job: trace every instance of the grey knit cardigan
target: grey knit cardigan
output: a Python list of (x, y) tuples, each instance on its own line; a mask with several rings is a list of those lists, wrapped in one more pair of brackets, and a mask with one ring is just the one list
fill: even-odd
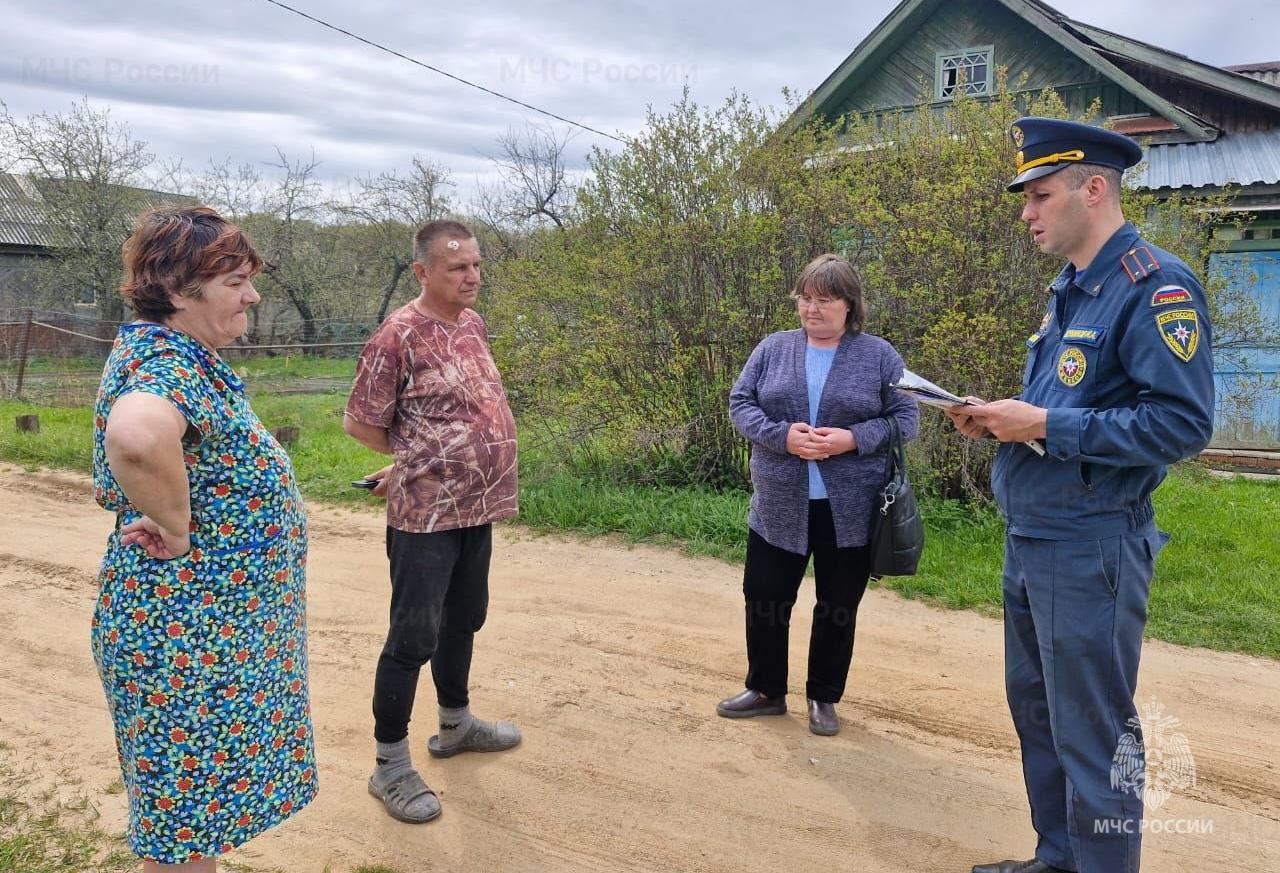
[[(818, 405), (817, 426), (848, 428), (854, 433), (858, 449), (817, 463), (828, 494), (839, 548), (861, 546), (868, 543), (873, 500), (886, 481), (888, 468), (889, 415), (897, 419), (903, 440), (914, 438), (918, 429), (917, 403), (889, 387), (903, 374), (904, 362), (888, 341), (868, 333), (846, 334), (841, 339)], [(805, 331), (798, 329), (768, 335), (753, 351), (729, 396), (731, 422), (751, 443), (750, 469), (753, 488), (748, 526), (773, 546), (798, 554), (808, 553), (808, 477), (806, 461), (786, 451), (786, 437), (792, 422), (809, 422), (805, 360), (807, 341)]]

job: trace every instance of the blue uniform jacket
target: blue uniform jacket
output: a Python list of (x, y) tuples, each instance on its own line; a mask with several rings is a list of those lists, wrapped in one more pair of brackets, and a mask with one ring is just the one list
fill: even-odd
[(1074, 540), (1101, 538), (1144, 528), (1154, 517), (1150, 496), (1166, 475), (1166, 465), (1199, 452), (1208, 442), (1213, 431), (1214, 393), (1210, 326), (1203, 287), (1181, 260), (1141, 239), (1136, 227), (1127, 223), (1111, 237), (1088, 268), (1086, 289), (1075, 285), (1076, 269), (1069, 263), (1050, 287), (1051, 296), (1043, 323), (1029, 339), (1022, 400), (1048, 409), (1046, 451), (1043, 458), (1021, 443), (1001, 444), (992, 471), (993, 490), (1012, 534), (1045, 539)]

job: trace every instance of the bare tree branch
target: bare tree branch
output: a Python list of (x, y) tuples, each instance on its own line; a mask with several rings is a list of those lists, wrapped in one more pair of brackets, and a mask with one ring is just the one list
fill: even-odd
[(412, 261), (412, 238), (417, 228), (426, 222), (444, 217), (450, 213), (453, 204), (445, 190), (453, 187), (447, 168), (415, 155), (409, 173), (401, 175), (393, 171), (357, 178), (357, 187), (350, 192), (345, 202), (333, 204), (333, 210), (340, 217), (351, 220), (365, 231), (361, 236), (360, 256), (363, 261), (376, 264), (384, 278), (377, 318), (381, 323)]
[(143, 141), (134, 140), (126, 124), (113, 121), (108, 110), (95, 111), (84, 98), (64, 113), (38, 113), (21, 122), (0, 102), (0, 145), (4, 164), (25, 178), (26, 191), (40, 210), (55, 258), (34, 268), (44, 295), (62, 305), (93, 299), (101, 317), (115, 322), (124, 319), (124, 304), (117, 292), (122, 267), (120, 249), (138, 213), (149, 205), (147, 192), (139, 189), (154, 158)]
[(522, 132), (510, 127), (497, 141), (502, 154), (492, 159), (503, 181), (506, 193), (502, 201), (502, 212), (507, 220), (518, 226), (530, 221), (550, 221), (562, 232), (573, 204), (574, 188), (565, 164), (565, 152), (573, 134), (558, 132), (549, 125), (528, 124)]

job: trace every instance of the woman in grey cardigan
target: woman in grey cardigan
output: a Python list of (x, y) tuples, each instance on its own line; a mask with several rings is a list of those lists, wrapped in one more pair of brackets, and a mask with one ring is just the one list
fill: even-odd
[(903, 361), (887, 340), (862, 332), (866, 314), (860, 275), (845, 259), (830, 254), (817, 257), (801, 274), (793, 291), (802, 328), (768, 335), (752, 353), (729, 396), (732, 423), (751, 443), (750, 471), (754, 490), (748, 520), (750, 530), (744, 577), (748, 668), (745, 691), (718, 703), (717, 712), (727, 718), (786, 714), (789, 620), (811, 554), (814, 559), (817, 600), (813, 615), (806, 690), (810, 730), (829, 736), (840, 730), (834, 707), (843, 694), (852, 656), (856, 614), (869, 579), (869, 531), (874, 499), (887, 477), (888, 416), (897, 419), (904, 440), (916, 435), (918, 420), (917, 405), (889, 387), (902, 375)]

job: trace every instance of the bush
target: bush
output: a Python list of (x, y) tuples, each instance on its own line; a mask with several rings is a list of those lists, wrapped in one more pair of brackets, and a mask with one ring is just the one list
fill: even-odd
[(566, 232), (546, 232), (527, 257), (507, 260), (489, 275), (494, 291), (489, 311), (506, 380), (523, 408), (560, 423), (567, 446), (581, 447), (588, 435), (607, 450), (609, 472), (622, 480), (738, 487), (746, 482), (745, 447), (728, 420), (726, 395), (754, 345), (769, 332), (793, 325), (788, 291), (797, 272), (814, 256), (831, 248), (831, 230), (848, 213), (850, 192), (841, 175), (811, 160), (834, 142), (834, 128), (814, 124), (788, 138), (777, 136), (778, 118), (736, 95), (714, 110), (697, 106), (686, 96), (666, 116), (650, 112), (647, 129), (616, 154), (596, 150), (591, 157), (592, 177), (580, 188), (576, 224)]
[[(1065, 107), (1053, 92), (1021, 99), (1003, 86), (993, 100), (958, 99), (942, 108), (925, 105), (896, 114), (786, 124), (737, 95), (715, 109), (697, 106), (687, 95), (664, 116), (650, 112), (646, 129), (618, 152), (593, 152), (590, 179), (580, 188), (575, 224), (539, 236), (524, 255), (504, 261), (492, 271), (489, 313), (497, 357), (520, 409), (557, 426), (543, 438), (562, 445), (561, 457), (594, 474), (632, 482), (737, 487), (746, 484), (747, 447), (728, 422), (727, 393), (751, 350), (767, 333), (797, 324), (788, 293), (799, 271), (815, 255), (836, 248), (861, 268), (868, 290), (871, 330), (894, 343), (911, 369), (955, 391), (995, 399), (1019, 392), (1027, 337), (1044, 315), (1047, 287), (1062, 263), (1041, 254), (1020, 220), (1022, 198), (1004, 192), (1015, 161), (1009, 124), (1024, 113), (1066, 117)], [(912, 452), (920, 484), (945, 497), (970, 497), (986, 491), (994, 443), (962, 440), (937, 411), (926, 410)], [(1211, 212), (1129, 191), (1125, 208), (1158, 243), (1181, 255), (1204, 275)], [(1237, 335), (1256, 342), (1256, 331), (1237, 315)], [(1210, 288), (1211, 301), (1225, 316), (1219, 294)]]

